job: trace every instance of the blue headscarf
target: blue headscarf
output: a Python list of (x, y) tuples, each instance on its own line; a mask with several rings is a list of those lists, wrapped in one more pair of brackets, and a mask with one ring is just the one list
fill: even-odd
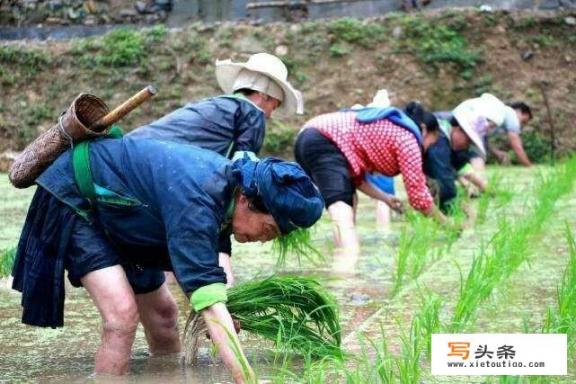
[(244, 195), (250, 198), (259, 197), (275, 220), (282, 234), (287, 234), (296, 229), (311, 227), (320, 217), (324, 207), (324, 202), (319, 192), (305, 172), (298, 164), (273, 158), (268, 158), (257, 161), (251, 161), (245, 157), (234, 162), (232, 166), (233, 172), (238, 181)]

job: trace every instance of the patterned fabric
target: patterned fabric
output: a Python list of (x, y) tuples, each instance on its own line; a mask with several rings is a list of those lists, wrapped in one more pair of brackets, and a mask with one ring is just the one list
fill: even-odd
[(267, 158), (260, 161), (253, 161), (246, 158), (235, 161), (232, 165), (232, 171), (242, 189), (242, 193), (248, 197), (260, 197), (267, 209), (274, 218), (281, 232), (287, 234), (296, 229), (311, 227), (321, 217), (324, 206), (324, 202), (319, 192), (305, 172), (297, 163), (285, 161), (274, 158)]
[(415, 209), (426, 212), (433, 206), (433, 200), (426, 186), (426, 180), (423, 170), (421, 150), (416, 139), (412, 133), (406, 129), (396, 125), (386, 119), (367, 124), (360, 123), (356, 119), (356, 113), (352, 111), (336, 112), (318, 116), (305, 123), (304, 128), (317, 128), (321, 133), (334, 142), (347, 158), (353, 181), (357, 186), (362, 183), (367, 172), (377, 172), (390, 177), (396, 176), (401, 173), (408, 195), (410, 203)]

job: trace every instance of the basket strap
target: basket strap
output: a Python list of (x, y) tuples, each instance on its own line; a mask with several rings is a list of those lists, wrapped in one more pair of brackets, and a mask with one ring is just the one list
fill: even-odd
[[(91, 140), (87, 140), (80, 143), (74, 147), (72, 157), (75, 180), (78, 188), (82, 196), (86, 198), (92, 206), (96, 201), (97, 195), (92, 176), (90, 165), (90, 156), (89, 145)], [(121, 138), (123, 135), (121, 128), (115, 124), (110, 130), (107, 136), (111, 138)]]
[(74, 174), (77, 186), (82, 196), (89, 200), (91, 205), (95, 202), (96, 194), (91, 173), (90, 164), (89, 145), (90, 141), (85, 141), (78, 144), (73, 151), (73, 164)]

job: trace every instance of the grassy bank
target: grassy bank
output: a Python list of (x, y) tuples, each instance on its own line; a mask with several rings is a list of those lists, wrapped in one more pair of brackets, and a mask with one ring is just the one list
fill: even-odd
[(542, 84), (550, 84), (547, 91), (556, 133), (555, 150), (562, 154), (576, 149), (576, 141), (569, 131), (570, 124), (576, 117), (570, 101), (576, 70), (576, 61), (568, 55), (576, 41), (573, 27), (565, 22), (566, 14), (447, 12), (431, 14), (393, 14), (384, 18), (365, 20), (345, 19), (288, 24), (277, 23), (261, 26), (226, 24), (215, 26), (193, 25), (183, 30), (171, 31), (159, 26), (140, 31), (121, 29), (102, 37), (67, 41), (35, 43), (1, 43), (0, 48), (0, 80), (4, 101), (0, 109), (0, 150), (21, 148), (41, 131), (48, 128), (79, 92), (95, 93), (114, 106), (148, 83), (154, 83), (161, 91), (157, 97), (124, 120), (124, 127), (131, 129), (159, 117), (189, 101), (220, 93), (214, 77), (214, 60), (227, 58), (244, 59), (250, 52), (265, 51), (279, 54), (289, 67), (291, 81), (304, 92), (306, 115), (301, 117), (276, 118), (270, 125), (264, 148), (267, 153), (290, 156), (294, 136), (298, 129), (310, 116), (359, 103), (368, 103), (378, 88), (391, 90), (393, 104), (399, 105), (416, 98), (436, 110), (450, 109), (463, 99), (489, 91), (505, 100), (524, 99), (535, 107), (535, 119), (527, 130), (526, 145), (535, 159), (544, 159), (549, 148), (550, 122), (543, 104)]

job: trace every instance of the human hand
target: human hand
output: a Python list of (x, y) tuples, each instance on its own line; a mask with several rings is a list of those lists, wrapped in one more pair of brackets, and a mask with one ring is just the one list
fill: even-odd
[(502, 151), (497, 154), (497, 157), (499, 161), (502, 165), (509, 166), (511, 165), (511, 159), (507, 152)]
[(405, 211), (404, 203), (399, 198), (393, 197), (391, 197), (387, 199), (386, 203), (391, 209), (400, 214), (403, 214)]

